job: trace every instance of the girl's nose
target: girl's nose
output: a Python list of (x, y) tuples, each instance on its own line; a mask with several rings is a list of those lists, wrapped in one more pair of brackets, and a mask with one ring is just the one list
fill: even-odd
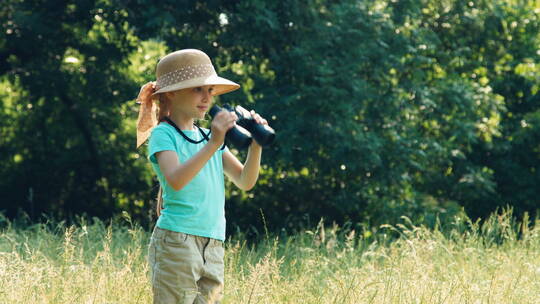
[(210, 101), (210, 98), (211, 100), (212, 95), (209, 90), (203, 90), (203, 99), (206, 101)]

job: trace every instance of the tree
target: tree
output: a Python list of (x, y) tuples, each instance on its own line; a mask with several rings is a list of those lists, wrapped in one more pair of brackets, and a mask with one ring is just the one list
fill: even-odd
[(142, 195), (148, 188), (149, 174), (144, 174), (145, 166), (133, 162), (137, 156), (132, 149), (133, 126), (125, 126), (125, 118), (132, 114), (132, 108), (124, 101), (132, 99), (137, 85), (126, 75), (127, 57), (135, 48), (135, 40), (126, 21), (125, 12), (104, 1), (80, 1), (75, 4), (55, 1), (9, 1), (1, 7), (2, 32), (0, 39), (0, 50), (2, 83), (5, 89), (2, 99), (2, 113), (10, 117), (2, 121), (2, 165), (0, 170), (2, 201), (2, 208), (11, 216), (19, 207), (36, 216), (44, 212), (61, 216), (84, 212), (104, 218), (127, 207), (141, 212)]
[(257, 188), (249, 193), (227, 188), (229, 224), (244, 227), (261, 225), (261, 211), (269, 228), (298, 227), (305, 219), (381, 223), (406, 215), (418, 222), (434, 222), (435, 216), (453, 215), (463, 207), (470, 216), (483, 217), (499, 206), (510, 203), (520, 212), (538, 210), (538, 121), (538, 68), (539, 22), (535, 2), (491, 1), (317, 1), (166, 1), (90, 1), (66, 4), (10, 0), (0, 11), (3, 27), (0, 37), (1, 134), (0, 191), (7, 194), (1, 207), (13, 215), (18, 206), (32, 213), (51, 212), (61, 216), (83, 212), (103, 217), (128, 209), (137, 219), (146, 219), (158, 186), (143, 151), (134, 149), (136, 105), (133, 101), (140, 85), (154, 79), (155, 62), (168, 51), (185, 48), (200, 48), (210, 55), (219, 74), (239, 82), (243, 89), (221, 96), (217, 102), (239, 104), (263, 114), (277, 131), (276, 144), (263, 153), (263, 168)]

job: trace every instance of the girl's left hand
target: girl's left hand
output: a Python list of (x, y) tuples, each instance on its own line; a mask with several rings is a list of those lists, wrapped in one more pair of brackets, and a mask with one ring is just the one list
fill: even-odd
[[(265, 119), (254, 111), (255, 110), (251, 110), (250, 113), (254, 120), (259, 124), (268, 125), (268, 123), (266, 119)], [(263, 149), (262, 148), (255, 140), (253, 140), (251, 146), (251, 147), (255, 147), (259, 149)]]
[(251, 115), (258, 124), (268, 125), (268, 123), (266, 119), (265, 119), (254, 111), (255, 110), (251, 110), (250, 113)]

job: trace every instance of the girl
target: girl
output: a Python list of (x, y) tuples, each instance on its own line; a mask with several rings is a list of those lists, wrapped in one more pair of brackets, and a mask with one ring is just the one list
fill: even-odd
[[(225, 237), (224, 194), (224, 173), (242, 190), (251, 190), (258, 178), (262, 147), (253, 140), (244, 165), (223, 145), (226, 132), (235, 126), (236, 114), (226, 111), (220, 112), (212, 119), (210, 132), (193, 124), (195, 120), (202, 119), (212, 105), (213, 97), (238, 89), (239, 85), (217, 75), (208, 56), (200, 50), (187, 49), (174, 52), (164, 57), (158, 62), (156, 70), (157, 81), (148, 83), (141, 88), (138, 99), (141, 104), (137, 126), (137, 148), (149, 137), (148, 157), (161, 185), (158, 197), (158, 219), (152, 235), (149, 247), (149, 262), (152, 274), (152, 286), (154, 303), (219, 303), (222, 293), (224, 277), (223, 244)], [(252, 111), (253, 116), (258, 123), (267, 125), (267, 121)], [(159, 108), (152, 102), (154, 98), (159, 99)]]

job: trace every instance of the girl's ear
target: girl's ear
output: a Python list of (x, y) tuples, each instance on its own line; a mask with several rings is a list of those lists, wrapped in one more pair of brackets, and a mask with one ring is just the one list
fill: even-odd
[(170, 91), (172, 92), (167, 92), (163, 93), (165, 94), (167, 99), (170, 100), (174, 97), (174, 91)]

